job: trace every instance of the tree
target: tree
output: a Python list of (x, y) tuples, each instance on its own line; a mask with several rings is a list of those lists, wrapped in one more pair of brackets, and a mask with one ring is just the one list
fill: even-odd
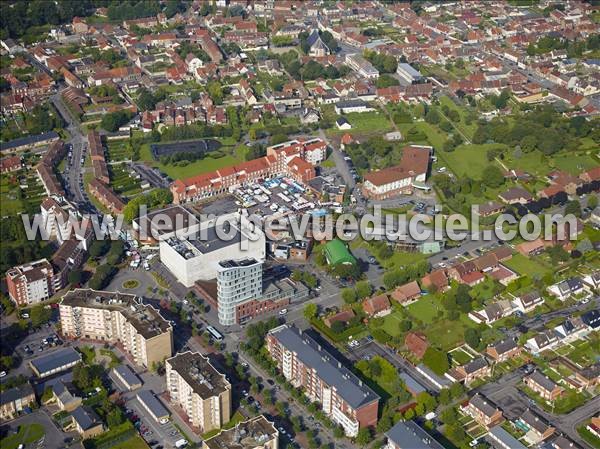
[(588, 199), (587, 206), (588, 207), (592, 209), (596, 208), (598, 205), (598, 197), (595, 195), (590, 195)]
[(341, 293), (342, 298), (346, 304), (351, 304), (357, 301), (357, 294), (355, 290), (351, 288), (344, 288)]
[(80, 270), (74, 270), (69, 272), (68, 277), (68, 281), (71, 286), (73, 286), (81, 284), (82, 280), (82, 271)]
[(476, 350), (479, 346), (481, 342), (481, 333), (478, 329), (474, 328), (467, 328), (464, 335), (465, 341), (470, 347)]
[(128, 122), (131, 118), (133, 114), (130, 111), (122, 110), (117, 112), (108, 113), (103, 116), (101, 121), (100, 126), (107, 131), (112, 132), (117, 131), (120, 127)]
[(450, 367), (448, 359), (447, 353), (441, 351), (433, 347), (429, 347), (426, 351), (423, 358), (423, 363), (428, 367), (435, 373), (440, 376), (447, 372)]
[(206, 88), (208, 94), (215, 104), (222, 104), (224, 95), (222, 87), (219, 81), (213, 80), (207, 83)]
[(318, 309), (317, 305), (313, 303), (308, 303), (304, 308), (303, 314), (307, 321), (310, 321), (317, 316)]
[(485, 185), (495, 188), (501, 186), (506, 181), (502, 172), (497, 166), (493, 165), (489, 165), (482, 171), (482, 180)]
[(577, 217), (581, 217), (581, 213), (582, 213), (581, 209), (581, 205), (579, 201), (575, 200), (571, 201), (566, 205), (565, 210), (565, 214), (572, 214), (576, 216)]
[(51, 309), (41, 305), (36, 305), (31, 308), (29, 313), (32, 327), (37, 328), (49, 321), (52, 315)]
[(439, 114), (436, 109), (432, 108), (430, 108), (425, 115), (425, 119), (427, 123), (433, 124), (437, 124), (439, 123), (441, 119)]
[(370, 443), (372, 438), (372, 436), (371, 431), (369, 427), (364, 427), (359, 430), (357, 435), (356, 438), (356, 442), (359, 446), (363, 447)]
[(334, 321), (331, 325), (331, 329), (333, 333), (338, 334), (343, 333), (346, 327), (344, 322), (342, 321)]
[(359, 299), (363, 299), (368, 297), (371, 295), (372, 291), (372, 287), (369, 281), (361, 281), (356, 283), (355, 290), (356, 288), (356, 293)]

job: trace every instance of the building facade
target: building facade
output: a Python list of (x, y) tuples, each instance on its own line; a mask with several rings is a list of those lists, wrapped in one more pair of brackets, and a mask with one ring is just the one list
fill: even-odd
[(202, 433), (220, 428), (231, 419), (231, 385), (227, 380), (224, 374), (219, 373), (211, 364), (208, 359), (199, 353), (188, 352), (180, 353), (166, 361), (166, 374), (167, 388), (171, 400), (183, 409), (192, 425), (200, 429)]
[(14, 267), (7, 271), (6, 278), (8, 292), (11, 299), (19, 306), (33, 305), (50, 298), (54, 292), (62, 287), (61, 281), (60, 277), (55, 277), (53, 267), (47, 259), (40, 259), (40, 260)]
[(173, 349), (172, 327), (153, 306), (143, 304), (140, 298), (133, 295), (114, 292), (97, 291), (89, 289), (76, 289), (67, 293), (62, 299), (60, 306), (60, 316), (62, 331), (65, 336), (72, 338), (83, 338), (120, 344), (132, 357), (135, 363), (147, 367), (171, 357)]
[(229, 260), (221, 261), (217, 270), (217, 288), (218, 310), (219, 322), (224, 325), (236, 324), (236, 309), (239, 304), (262, 296), (262, 279), (263, 263), (253, 259), (242, 259), (240, 260)]
[(318, 401), (326, 414), (337, 424), (342, 426), (347, 436), (353, 437), (357, 435), (360, 428), (377, 425), (379, 397), (330, 353), (316, 342), (296, 328), (283, 325), (271, 330), (267, 336), (267, 349), (283, 375), (294, 387), (303, 389), (306, 395), (313, 401)]

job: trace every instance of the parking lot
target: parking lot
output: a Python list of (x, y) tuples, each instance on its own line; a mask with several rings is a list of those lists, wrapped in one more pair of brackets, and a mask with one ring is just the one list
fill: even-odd
[[(148, 442), (156, 441), (168, 448), (174, 446), (176, 442), (184, 437), (174, 425), (171, 420), (165, 424), (160, 424), (154, 420), (146, 410), (135, 397), (135, 393), (132, 393), (128, 398), (125, 405), (127, 409), (133, 411), (128, 415), (133, 421), (139, 420), (139, 431), (143, 438)], [(166, 405), (165, 401), (161, 401)]]

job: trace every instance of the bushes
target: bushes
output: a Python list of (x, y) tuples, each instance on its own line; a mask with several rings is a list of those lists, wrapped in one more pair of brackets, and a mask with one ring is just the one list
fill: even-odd
[(89, 282), (89, 288), (96, 290), (100, 290), (107, 286), (110, 281), (117, 270), (113, 266), (109, 265), (100, 265), (96, 270), (93, 276)]

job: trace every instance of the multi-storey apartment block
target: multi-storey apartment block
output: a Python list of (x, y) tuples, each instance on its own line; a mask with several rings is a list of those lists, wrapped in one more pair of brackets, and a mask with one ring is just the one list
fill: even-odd
[(53, 294), (55, 290), (61, 288), (60, 279), (55, 278), (53, 267), (47, 259), (40, 260), (14, 267), (7, 271), (6, 278), (8, 292), (11, 299), (19, 306), (29, 305), (38, 303), (47, 299)]
[(230, 420), (231, 410), (231, 385), (226, 379), (225, 375), (218, 372), (211, 364), (208, 359), (201, 354), (189, 352), (181, 353), (165, 361), (167, 388), (171, 400), (181, 407), (187, 415), (190, 422), (193, 426), (198, 427), (203, 433), (219, 428)]
[(302, 388), (310, 399), (320, 403), (324, 412), (336, 423), (341, 425), (348, 436), (356, 436), (360, 428), (377, 425), (379, 396), (367, 386), (330, 353), (307, 335), (302, 333), (298, 328), (283, 325), (271, 330), (267, 336), (267, 349), (285, 378), (297, 388)]
[(172, 325), (164, 319), (154, 307), (142, 303), (142, 299), (134, 295), (115, 292), (97, 291), (89, 289), (76, 289), (67, 293), (62, 299), (60, 306), (60, 316), (63, 335), (73, 338), (83, 338), (111, 342), (121, 345), (133, 358), (136, 364), (150, 367), (155, 363), (161, 362), (172, 355), (173, 347)]

